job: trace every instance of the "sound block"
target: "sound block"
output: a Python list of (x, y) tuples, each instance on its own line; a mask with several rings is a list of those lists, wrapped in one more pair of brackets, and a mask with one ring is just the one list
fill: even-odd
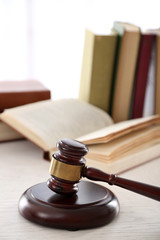
[(64, 229), (73, 230), (86, 229), (98, 227), (107, 224), (113, 220), (117, 215), (119, 211), (119, 203), (115, 195), (108, 189), (100, 185), (90, 182), (82, 181), (78, 184), (79, 190), (77, 194), (70, 196), (66, 196), (55, 193), (48, 187), (46, 182), (35, 185), (30, 188), (24, 192), (20, 199), (19, 204), (19, 211), (22, 216), (27, 219), (31, 221), (45, 226)]

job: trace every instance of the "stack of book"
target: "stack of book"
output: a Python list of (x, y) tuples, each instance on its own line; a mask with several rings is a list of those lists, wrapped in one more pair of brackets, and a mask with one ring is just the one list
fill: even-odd
[[(2, 113), (4, 110), (13, 108), (19, 106), (40, 101), (49, 99), (51, 98), (51, 94), (50, 90), (45, 87), (42, 83), (36, 80), (24, 80), (22, 81), (0, 81), (0, 112)], [(8, 141), (13, 140), (22, 139), (23, 137), (20, 133), (11, 128), (7, 125), (4, 122), (0, 121), (0, 142)]]
[(160, 51), (160, 29), (154, 30), (148, 30), (144, 32), (139, 28), (141, 27), (129, 23), (119, 22), (114, 22), (113, 27), (110, 34), (98, 34), (92, 31), (86, 30), (84, 46), (84, 51), (82, 65), (82, 70), (80, 83), (79, 98), (80, 99), (99, 107), (109, 113), (113, 117), (114, 122), (118, 122), (130, 119), (139, 118), (144, 116), (148, 116), (160, 113)]

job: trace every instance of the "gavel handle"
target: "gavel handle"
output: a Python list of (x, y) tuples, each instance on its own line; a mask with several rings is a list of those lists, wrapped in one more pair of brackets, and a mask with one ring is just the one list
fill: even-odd
[(95, 168), (89, 167), (85, 167), (82, 172), (82, 176), (87, 178), (91, 180), (97, 181), (101, 181), (106, 182), (111, 185), (115, 185), (123, 188), (134, 192), (140, 194), (158, 201), (160, 201), (160, 187), (158, 187), (142, 183), (126, 179), (116, 176), (116, 175), (104, 173), (104, 172)]

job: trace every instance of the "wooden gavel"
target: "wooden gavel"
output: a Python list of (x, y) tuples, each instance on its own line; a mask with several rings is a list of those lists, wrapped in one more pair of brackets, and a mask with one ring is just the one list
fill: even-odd
[(55, 192), (60, 194), (69, 195), (75, 194), (78, 190), (78, 183), (83, 176), (91, 180), (96, 181), (101, 181), (106, 182), (111, 185), (116, 185), (123, 188), (145, 196), (151, 198), (155, 200), (160, 201), (160, 187), (158, 187), (138, 182), (122, 178), (112, 174), (107, 174), (102, 171), (95, 168), (89, 167), (86, 166), (86, 161), (84, 157), (88, 152), (88, 148), (82, 143), (74, 140), (64, 139), (57, 143), (58, 151), (53, 155), (50, 166), (50, 170), (51, 177), (47, 183), (49, 188)]

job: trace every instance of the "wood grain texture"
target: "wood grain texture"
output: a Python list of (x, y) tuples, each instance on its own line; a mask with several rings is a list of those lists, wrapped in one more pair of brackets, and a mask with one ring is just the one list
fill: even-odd
[[(123, 239), (150, 240), (148, 239), (156, 240), (160, 239), (160, 206), (159, 202), (150, 199), (129, 191), (113, 186), (106, 185), (105, 183), (102, 184), (115, 193), (119, 200), (120, 204), (120, 214), (113, 222), (108, 225), (90, 230), (70, 231), (46, 228), (35, 224), (28, 221), (21, 216), (18, 211), (18, 202), (21, 195), (26, 189), (35, 184), (46, 181), (49, 176), (48, 170), (49, 168), (49, 162), (43, 160), (41, 150), (29, 142), (27, 141), (20, 141), (14, 142), (0, 144), (0, 184), (1, 188), (0, 195), (0, 213), (1, 217), (0, 226), (0, 239), (11, 239), (15, 240), (26, 239), (53, 240), (82, 239), (91, 240), (98, 239)], [(158, 186), (160, 182), (160, 177), (159, 173), (160, 165), (160, 158), (144, 165), (131, 170), (121, 175), (123, 177), (139, 181)]]

